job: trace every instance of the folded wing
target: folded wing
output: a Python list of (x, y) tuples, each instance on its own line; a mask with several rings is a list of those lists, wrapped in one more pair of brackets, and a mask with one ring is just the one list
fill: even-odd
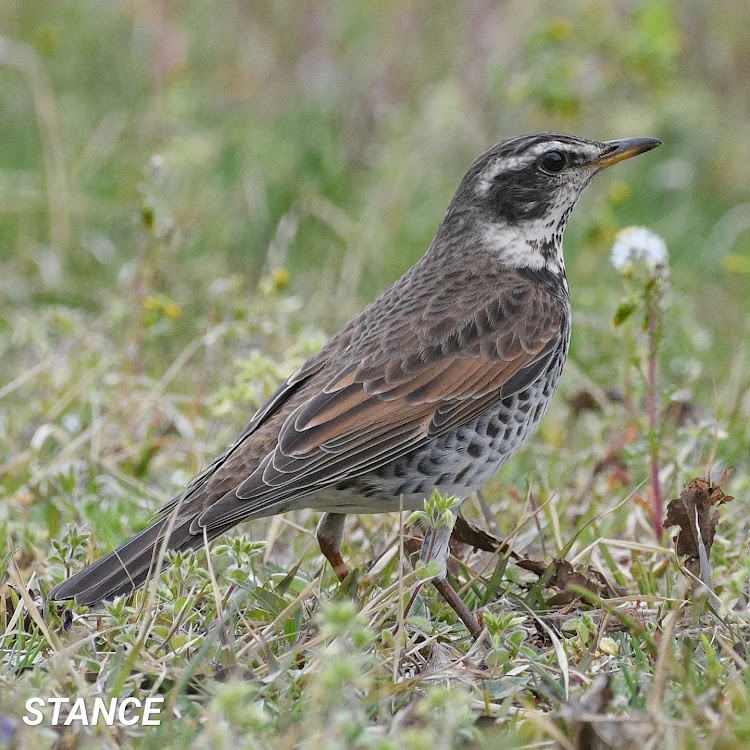
[(505, 398), (530, 386), (547, 368), (552, 357), (565, 342), (566, 301), (519, 278), (492, 298), (450, 323), (426, 321), (423, 330), (417, 330), (395, 351), (385, 346), (359, 360), (350, 361), (286, 417), (275, 446), (244, 481), (206, 508), (191, 524), (191, 533), (239, 522), (244, 518), (268, 514), (290, 497), (304, 495), (370, 471), (471, 420)]

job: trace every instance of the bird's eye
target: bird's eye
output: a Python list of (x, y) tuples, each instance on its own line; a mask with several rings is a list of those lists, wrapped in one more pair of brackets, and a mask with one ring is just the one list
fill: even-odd
[(566, 158), (564, 154), (559, 151), (551, 150), (542, 154), (540, 161), (542, 168), (549, 172), (556, 173), (561, 172), (566, 165)]

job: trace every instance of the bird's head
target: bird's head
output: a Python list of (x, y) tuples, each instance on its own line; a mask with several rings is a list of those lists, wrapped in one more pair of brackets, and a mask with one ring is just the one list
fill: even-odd
[(500, 142), (481, 155), (472, 165), (458, 189), (450, 207), (460, 214), (470, 214), (481, 244), (501, 262), (513, 267), (546, 268), (560, 273), (564, 271), (562, 256), (562, 234), (571, 212), (584, 189), (598, 173), (607, 167), (660, 145), (659, 139), (642, 137), (600, 142), (564, 134), (547, 132), (520, 136)]

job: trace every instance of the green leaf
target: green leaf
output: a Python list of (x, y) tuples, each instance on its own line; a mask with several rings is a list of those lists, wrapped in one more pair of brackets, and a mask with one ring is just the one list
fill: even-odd
[(613, 320), (614, 327), (619, 327), (636, 311), (638, 306), (635, 302), (629, 300), (621, 302), (616, 311)]

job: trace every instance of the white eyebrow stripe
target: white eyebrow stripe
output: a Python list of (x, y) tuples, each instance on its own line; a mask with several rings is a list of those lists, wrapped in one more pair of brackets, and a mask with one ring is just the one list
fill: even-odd
[(511, 171), (529, 162), (526, 154), (508, 159), (495, 158), (490, 166), (485, 169), (477, 183), (475, 190), (477, 194), (486, 194), (490, 188), (494, 179), (502, 171)]
[(530, 148), (525, 152), (524, 156), (535, 158), (549, 150), (558, 150), (564, 152), (569, 152), (571, 144), (567, 144), (559, 141), (548, 141), (546, 142), (540, 143)]
[[(546, 151), (557, 150), (567, 154), (571, 149), (571, 144), (559, 141), (545, 141), (529, 148), (518, 156), (507, 158), (497, 158), (485, 169), (477, 183), (475, 190), (477, 194), (487, 194), (495, 178), (502, 172), (517, 170), (531, 163)], [(575, 144), (578, 150), (590, 149), (590, 158), (597, 157), (601, 150), (594, 144)]]
[(518, 156), (507, 158), (496, 158), (488, 168), (483, 173), (477, 184), (476, 190), (477, 194), (485, 194), (490, 188), (494, 179), (502, 171), (514, 171), (532, 162), (539, 156), (549, 150), (556, 150), (565, 151), (569, 150), (570, 144), (566, 144), (559, 141), (545, 141), (526, 150)]

